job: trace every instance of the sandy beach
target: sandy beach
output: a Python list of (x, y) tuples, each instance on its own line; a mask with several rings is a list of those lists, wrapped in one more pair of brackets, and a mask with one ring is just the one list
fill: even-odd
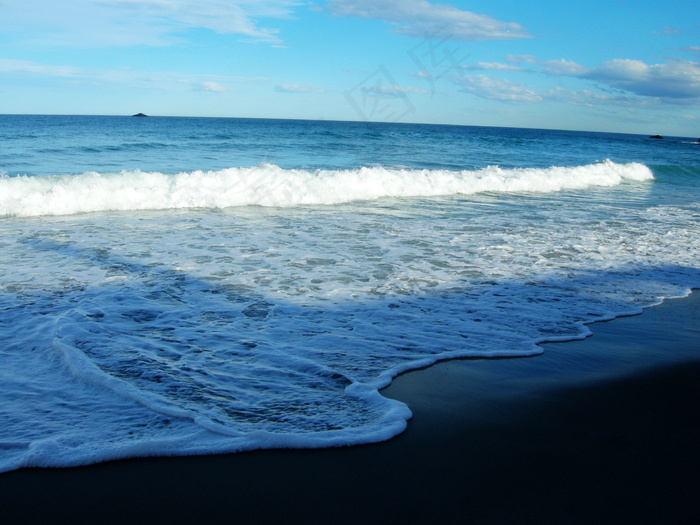
[(389, 442), (366, 446), (318, 450), (271, 450), (224, 456), (132, 459), (70, 469), (28, 469), (0, 474), (0, 522), (6, 523), (426, 523), (512, 524), (697, 523), (700, 517), (697, 495), (700, 485), (700, 294), (696, 292), (688, 298), (668, 301), (639, 315), (591, 325), (593, 336), (581, 341), (545, 344), (542, 356), (516, 359), (450, 361), (398, 377), (384, 394), (407, 403), (415, 415), (406, 432)]

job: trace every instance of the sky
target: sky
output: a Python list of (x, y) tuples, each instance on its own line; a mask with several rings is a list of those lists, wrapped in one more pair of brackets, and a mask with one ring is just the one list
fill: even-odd
[(690, 0), (516, 0), (193, 0), (0, 0), (0, 114), (69, 114), (190, 116), (383, 121), (538, 128), (653, 134), (697, 138), (700, 134), (700, 4)]

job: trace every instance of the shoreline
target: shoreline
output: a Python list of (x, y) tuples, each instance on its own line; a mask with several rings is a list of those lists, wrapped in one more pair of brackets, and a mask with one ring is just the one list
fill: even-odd
[(700, 511), (695, 501), (700, 484), (700, 451), (696, 441), (700, 419), (700, 297), (697, 291), (685, 298), (668, 300), (640, 314), (588, 325), (594, 335), (582, 340), (541, 344), (545, 354), (525, 358), (452, 360), (402, 374), (382, 394), (406, 402), (414, 414), (404, 433), (384, 443), (332, 449), (298, 450), (266, 450), (229, 455), (131, 459), (65, 469), (23, 469), (0, 474), (0, 504), (4, 523), (230, 523), (507, 523), (694, 523), (700, 520)]
[[(473, 418), (487, 417), (486, 410), (480, 403), (497, 400), (510, 401), (514, 395), (547, 397), (549, 391), (591, 387), (649, 373), (653, 371), (697, 361), (700, 366), (700, 289), (695, 289), (688, 296), (668, 299), (644, 309), (638, 314), (631, 314), (585, 324), (593, 333), (583, 338), (539, 343), (543, 353), (530, 356), (483, 358), (462, 358), (439, 361), (431, 365), (399, 374), (390, 385), (381, 391), (384, 396), (401, 400), (409, 405), (418, 407), (429, 401), (444, 408), (468, 410)], [(431, 384), (440, 382), (440, 388), (431, 388)], [(455, 401), (454, 396), (470, 399)], [(448, 395), (440, 394), (447, 389)]]

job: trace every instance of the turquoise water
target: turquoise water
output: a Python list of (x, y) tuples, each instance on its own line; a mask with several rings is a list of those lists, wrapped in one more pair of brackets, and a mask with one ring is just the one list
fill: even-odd
[(667, 297), (683, 296), (699, 283), (700, 250), (700, 146), (690, 138), (651, 139), (632, 135), (427, 125), (225, 119), (32, 116), (0, 116), (0, 379), (0, 471), (30, 466), (70, 466), (130, 456), (201, 454), (275, 447), (316, 447), (379, 441), (400, 433), (410, 418), (410, 408), (378, 393), (398, 373), (443, 359), (470, 356), (526, 356), (541, 352), (538, 342), (586, 337), (586, 323), (636, 312)]

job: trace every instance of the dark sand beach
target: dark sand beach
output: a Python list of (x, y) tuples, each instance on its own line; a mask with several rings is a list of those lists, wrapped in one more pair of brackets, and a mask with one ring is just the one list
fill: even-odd
[(390, 441), (374, 445), (322, 450), (274, 450), (223, 456), (133, 459), (70, 469), (25, 469), (0, 475), (0, 523), (376, 523), (563, 524), (642, 523), (671, 524), (700, 523), (700, 432), (700, 292), (685, 299), (667, 301), (638, 315), (589, 326), (595, 335), (583, 341), (544, 344), (545, 354), (533, 358), (450, 361), (401, 376), (384, 393), (408, 403), (415, 415), (406, 432)]

